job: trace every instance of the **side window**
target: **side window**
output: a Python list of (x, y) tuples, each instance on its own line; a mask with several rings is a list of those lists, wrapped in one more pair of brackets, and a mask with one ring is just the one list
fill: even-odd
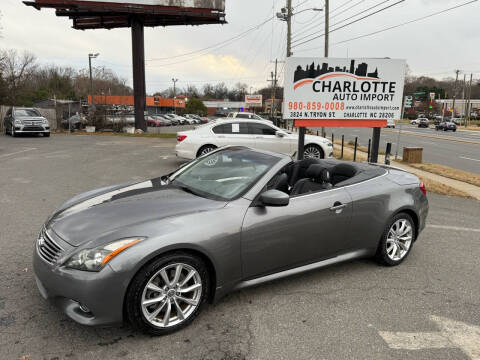
[(228, 124), (224, 124), (217, 126), (213, 128), (213, 132), (216, 134), (249, 134), (248, 127), (246, 123), (230, 123)]
[(248, 114), (240, 113), (238, 114), (237, 114), (236, 118), (247, 119), (249, 118), (249, 115)]
[(250, 130), (252, 134), (259, 135), (275, 135), (276, 131), (275, 129), (270, 127), (270, 126), (258, 123), (250, 123)]

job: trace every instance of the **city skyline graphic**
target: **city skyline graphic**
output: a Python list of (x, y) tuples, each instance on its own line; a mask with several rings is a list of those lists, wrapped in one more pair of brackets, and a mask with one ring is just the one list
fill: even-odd
[(306, 65), (305, 70), (299, 65), (296, 70), (294, 74), (294, 83), (295, 83), (301, 80), (310, 79), (314, 79), (322, 75), (330, 73), (343, 73), (360, 77), (368, 77), (377, 79), (379, 78), (378, 69), (377, 67), (374, 72), (368, 72), (368, 63), (360, 63), (355, 69), (355, 60), (351, 60), (350, 68), (348, 70), (346, 66), (342, 67), (338, 66), (334, 67), (324, 62), (320, 68), (320, 63), (315, 68), (315, 61), (310, 65)]

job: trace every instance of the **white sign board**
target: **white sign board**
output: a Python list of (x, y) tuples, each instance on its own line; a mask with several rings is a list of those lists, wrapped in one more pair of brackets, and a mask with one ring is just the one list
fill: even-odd
[(245, 98), (245, 103), (247, 107), (262, 107), (263, 103), (263, 96), (261, 95), (246, 95)]
[(375, 124), (379, 126), (386, 126), (386, 120), (401, 118), (406, 61), (402, 60), (361, 58), (357, 59), (329, 58), (301, 58), (289, 57), (286, 64), (284, 91), (284, 119), (300, 120), (297, 126), (307, 126), (314, 121), (322, 120), (322, 126), (327, 126), (327, 119), (332, 126), (349, 126), (370, 127)]

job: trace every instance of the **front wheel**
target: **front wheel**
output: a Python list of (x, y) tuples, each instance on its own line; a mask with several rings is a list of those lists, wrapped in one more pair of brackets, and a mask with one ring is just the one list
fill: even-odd
[(382, 264), (388, 266), (395, 266), (403, 262), (410, 252), (416, 235), (414, 223), (410, 215), (401, 212), (392, 218), (387, 225), (382, 235), (375, 258)]
[(184, 253), (174, 253), (161, 257), (144, 267), (133, 279), (126, 296), (126, 307), (128, 318), (135, 328), (145, 333), (158, 336), (168, 334), (179, 330), (190, 324), (199, 313), (208, 296), (210, 286), (208, 273), (205, 265), (201, 259)]
[(323, 159), (324, 157), (323, 150), (318, 145), (310, 144), (311, 145), (307, 145), (304, 149), (304, 158), (307, 159), (311, 158), (312, 159)]

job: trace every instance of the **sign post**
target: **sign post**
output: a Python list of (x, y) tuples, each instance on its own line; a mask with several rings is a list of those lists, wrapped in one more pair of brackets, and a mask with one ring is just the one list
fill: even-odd
[(405, 73), (405, 60), (359, 58), (359, 59), (327, 58), (288, 58), (286, 64), (284, 89), (285, 93), (284, 110), (284, 120), (293, 120), (296, 127), (374, 127), (372, 147), (372, 161), (377, 162), (380, 139), (380, 128), (387, 126), (387, 120), (400, 120), (402, 116), (403, 93)]

